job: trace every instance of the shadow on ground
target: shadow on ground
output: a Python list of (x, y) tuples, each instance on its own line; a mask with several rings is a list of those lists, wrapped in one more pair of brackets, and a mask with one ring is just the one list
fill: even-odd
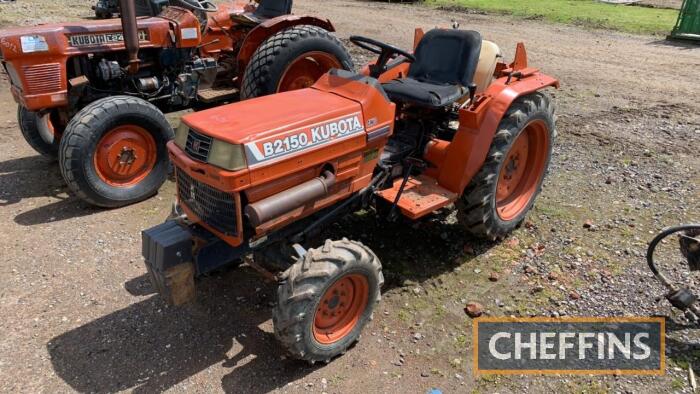
[(669, 360), (680, 366), (687, 365), (692, 365), (695, 373), (700, 375), (700, 344), (694, 342), (689, 337), (688, 332), (696, 331), (700, 329), (700, 325), (692, 323), (684, 322), (679, 323), (672, 318), (666, 318), (666, 355)]
[(700, 49), (700, 42), (696, 41), (675, 39), (660, 39), (662, 40), (657, 40), (649, 42), (648, 45), (668, 46), (678, 48), (690, 50), (696, 49)]
[(13, 219), (16, 223), (25, 226), (29, 226), (94, 214), (101, 211), (89, 206), (76, 197), (70, 195), (56, 162), (41, 156), (33, 156), (9, 160), (4, 162), (0, 162), (0, 207), (14, 205), (25, 199), (41, 197), (50, 197), (58, 200), (57, 201), (21, 212)]
[[(47, 345), (55, 372), (74, 389), (81, 392), (112, 392), (126, 390), (148, 393), (164, 390), (216, 364), (233, 370), (224, 380), (225, 389), (230, 392), (267, 392), (299, 378), (312, 371), (306, 364), (291, 360), (280, 360), (281, 354), (272, 334), (261, 330), (258, 326), (270, 319), (269, 303), (274, 293), (272, 286), (267, 286), (253, 273), (243, 268), (215, 277), (204, 278), (199, 284), (201, 289), (197, 303), (184, 308), (168, 307), (157, 295), (141, 301), (52, 339)], [(136, 282), (145, 282), (145, 277), (139, 277)]]
[[(47, 345), (55, 372), (74, 389), (83, 392), (111, 392), (130, 389), (140, 392), (163, 391), (214, 365), (218, 365), (231, 370), (222, 377), (222, 388), (228, 392), (267, 392), (303, 377), (314, 370), (305, 363), (283, 358), (283, 351), (271, 333), (258, 327), (271, 319), (271, 305), (275, 302), (276, 286), (266, 283), (249, 269), (244, 267), (202, 279), (198, 284), (198, 301), (185, 308), (169, 308), (156, 295), (53, 338)], [(335, 239), (343, 237), (358, 239), (371, 246), (383, 263), (388, 288), (399, 286), (408, 280), (419, 282), (453, 269), (471, 258), (464, 250), (488, 250), (489, 244), (471, 244), (460, 223), (448, 224), (440, 216), (415, 223), (387, 223), (376, 219), (369, 213), (348, 216), (334, 225), (321, 237)], [(147, 295), (153, 292), (143, 275), (128, 281), (124, 287), (133, 295)]]

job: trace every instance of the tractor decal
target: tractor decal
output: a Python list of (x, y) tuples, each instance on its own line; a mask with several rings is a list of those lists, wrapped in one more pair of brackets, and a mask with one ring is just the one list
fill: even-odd
[[(122, 32), (113, 32), (111, 33), (81, 34), (73, 35), (69, 36), (69, 42), (71, 46), (76, 47), (92, 46), (117, 43), (120, 43), (124, 41), (124, 37)], [(147, 30), (139, 30), (139, 41), (149, 41), (149, 35)]]
[(359, 133), (365, 132), (360, 112), (351, 115), (293, 130), (285, 134), (262, 140), (249, 143), (245, 145), (248, 164), (252, 167), (288, 156), (303, 151), (307, 149), (324, 145), (351, 137)]

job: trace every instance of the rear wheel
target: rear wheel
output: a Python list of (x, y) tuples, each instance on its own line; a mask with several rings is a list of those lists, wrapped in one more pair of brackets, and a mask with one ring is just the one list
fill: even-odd
[(352, 70), (354, 66), (351, 57), (340, 41), (329, 32), (320, 27), (308, 25), (301, 25), (288, 28), (273, 35), (263, 42), (253, 55), (245, 71), (240, 94), (243, 99), (257, 97), (275, 93), (305, 88), (310, 86), (314, 83), (325, 73), (332, 68)]
[(62, 138), (59, 162), (64, 178), (73, 192), (91, 204), (103, 207), (119, 207), (143, 200), (155, 194), (167, 177), (168, 169), (168, 161), (166, 143), (173, 138), (173, 130), (160, 110), (148, 102), (137, 98), (125, 96), (115, 96), (94, 102), (83, 109), (71, 120)]
[[(57, 158), (59, 147), (58, 137), (54, 135), (55, 131), (51, 119), (50, 113), (47, 113), (43, 116), (36, 112), (32, 112), (21, 106), (18, 106), (18, 121), (20, 129), (25, 140), (35, 151), (49, 158)], [(42, 127), (43, 133), (47, 135), (42, 137)]]
[(469, 232), (477, 236), (490, 239), (502, 238), (522, 223), (540, 191), (550, 161), (555, 133), (555, 122), (554, 105), (546, 94), (538, 92), (517, 99), (509, 109), (499, 125), (498, 131), (493, 141), (485, 163), (465, 191), (460, 206), (463, 221), (467, 224)]
[(321, 248), (309, 250), (302, 261), (296, 263), (285, 273), (286, 277), (278, 289), (278, 304), (273, 310), (273, 322), (276, 336), (293, 357), (311, 362), (322, 361), (328, 362), (334, 357), (345, 352), (351, 345), (357, 341), (364, 326), (371, 318), (375, 305), (380, 299), (380, 289), (384, 282), (381, 265), (377, 257), (369, 248), (358, 242), (343, 239), (339, 241), (328, 240)]

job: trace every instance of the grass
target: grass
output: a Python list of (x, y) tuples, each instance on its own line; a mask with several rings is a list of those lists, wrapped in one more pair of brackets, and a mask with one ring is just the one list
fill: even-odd
[(639, 34), (666, 35), (672, 30), (678, 16), (678, 11), (669, 9), (660, 9), (643, 7), (616, 5), (603, 3), (593, 0), (437, 0), (426, 0), (427, 3), (437, 6), (454, 7), (490, 12), (507, 14), (530, 19), (543, 19), (554, 22), (578, 25), (597, 28), (604, 28)]

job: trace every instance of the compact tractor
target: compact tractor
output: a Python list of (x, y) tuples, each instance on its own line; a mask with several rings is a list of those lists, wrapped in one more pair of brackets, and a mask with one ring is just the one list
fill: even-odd
[[(217, 6), (207, 0), (120, 0), (121, 21), (117, 19), (16, 28), (0, 31), (0, 59), (10, 79), (12, 95), (19, 104), (18, 115), (21, 131), (28, 143), (41, 154), (58, 158), (62, 174), (71, 190), (89, 203), (104, 207), (118, 207), (145, 199), (156, 193), (170, 172), (166, 144), (175, 134), (163, 113), (191, 108), (195, 110), (272, 93), (308, 87), (330, 69), (353, 69), (352, 60), (340, 41), (330, 33), (334, 29), (330, 21), (308, 16), (291, 16), (292, 0), (262, 0), (254, 4), (239, 0)], [(153, 6), (154, 17), (136, 17), (136, 2)]]
[(291, 355), (310, 362), (327, 361), (347, 350), (371, 317), (383, 283), (382, 267), (376, 254), (362, 243), (344, 238), (313, 244), (326, 224), (358, 209), (367, 209), (391, 220), (416, 220), (454, 204), (468, 233), (489, 239), (500, 239), (522, 223), (540, 190), (549, 164), (555, 135), (554, 105), (544, 89), (558, 86), (558, 81), (529, 66), (524, 45), (518, 44), (513, 63), (503, 63), (499, 48), (474, 31), (435, 29), (425, 33), (417, 29), (413, 52), (365, 37), (351, 36), (351, 42), (379, 56), (359, 74), (334, 68), (319, 79), (312, 87), (249, 100), (184, 116), (168, 149), (177, 176), (177, 203), (169, 220), (143, 232), (143, 254), (151, 281), (165, 299), (174, 304), (187, 303), (195, 298), (195, 277), (243, 261), (279, 285), (273, 315), (274, 333)]

